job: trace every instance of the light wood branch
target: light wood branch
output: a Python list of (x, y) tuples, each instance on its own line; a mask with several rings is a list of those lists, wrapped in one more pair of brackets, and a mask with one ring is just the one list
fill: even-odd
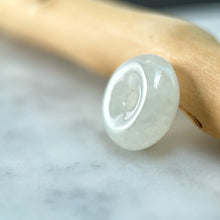
[(180, 91), (181, 95), (180, 108), (204, 131), (220, 139), (220, 45), (211, 35), (194, 25), (182, 20), (155, 13), (150, 11), (124, 6), (122, 7), (115, 3), (111, 3), (89, 0), (0, 0), (0, 29), (6, 31), (23, 40), (32, 42), (61, 54), (71, 59), (76, 60), (102, 75), (109, 76), (117, 66), (131, 57), (142, 54), (155, 54), (161, 56), (171, 63), (177, 73), (180, 84)]

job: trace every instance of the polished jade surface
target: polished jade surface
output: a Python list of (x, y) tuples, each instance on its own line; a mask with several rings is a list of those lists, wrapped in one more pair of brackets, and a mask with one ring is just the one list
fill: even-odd
[(140, 55), (129, 60), (120, 66), (113, 74), (106, 88), (103, 103), (103, 116), (106, 130), (111, 139), (118, 145), (129, 150), (140, 150), (151, 146), (163, 137), (170, 127), (175, 118), (179, 102), (179, 86), (177, 77), (171, 65), (167, 61), (160, 57), (155, 55)]

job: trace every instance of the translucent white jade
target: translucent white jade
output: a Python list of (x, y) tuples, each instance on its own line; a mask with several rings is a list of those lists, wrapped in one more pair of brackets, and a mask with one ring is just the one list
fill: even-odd
[(142, 55), (133, 58), (121, 65), (114, 73), (109, 81), (104, 95), (103, 106), (103, 114), (106, 131), (110, 137), (115, 143), (123, 148), (130, 150), (140, 150), (151, 146), (163, 137), (170, 127), (175, 117), (179, 103), (179, 87), (178, 80), (174, 71), (170, 64), (167, 61), (160, 57), (155, 55)]

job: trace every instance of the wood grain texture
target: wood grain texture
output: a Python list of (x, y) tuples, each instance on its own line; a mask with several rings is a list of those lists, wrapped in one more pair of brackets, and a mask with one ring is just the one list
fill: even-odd
[(171, 63), (177, 74), (180, 85), (180, 107), (195, 123), (199, 127), (205, 132), (215, 137), (220, 138), (220, 44), (211, 35), (192, 24), (182, 20), (144, 10), (112, 3), (88, 0), (11, 0), (0, 0), (0, 29), (12, 34), (20, 39), (35, 43), (45, 48), (49, 49), (69, 58), (77, 61), (94, 71), (103, 75), (108, 76), (123, 62), (134, 56), (142, 54), (155, 54), (161, 56)]

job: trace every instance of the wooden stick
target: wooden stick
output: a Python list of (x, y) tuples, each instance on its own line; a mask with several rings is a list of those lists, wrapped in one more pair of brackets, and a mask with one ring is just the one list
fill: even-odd
[(181, 95), (180, 108), (204, 131), (220, 139), (220, 45), (211, 35), (192, 24), (178, 19), (139, 9), (135, 9), (127, 6), (121, 7), (115, 3), (109, 3), (90, 0), (10, 0), (0, 0), (0, 28), (18, 37), (38, 44), (72, 59), (76, 60), (95, 71), (107, 76), (111, 74), (116, 67), (126, 60), (134, 56), (142, 54), (155, 54), (161, 56), (171, 63), (177, 73), (180, 84)]

